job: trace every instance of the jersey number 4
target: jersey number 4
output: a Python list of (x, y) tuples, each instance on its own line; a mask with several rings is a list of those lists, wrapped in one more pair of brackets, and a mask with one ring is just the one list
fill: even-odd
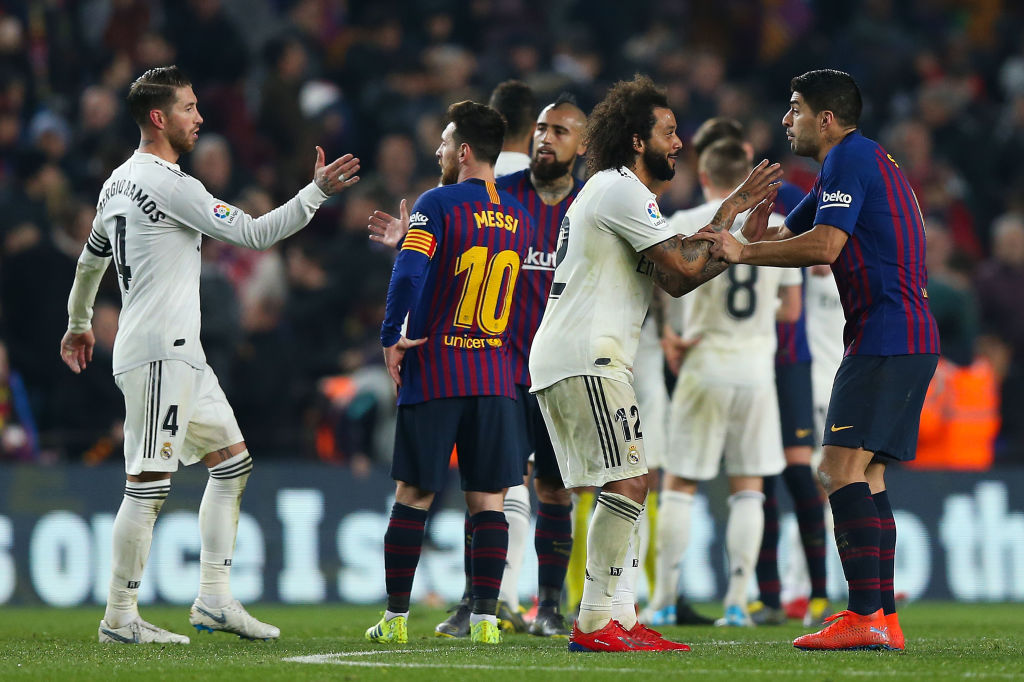
[(116, 233), (114, 243), (114, 255), (115, 267), (125, 293), (129, 291), (129, 284), (132, 278), (131, 270), (126, 261), (125, 247), (126, 243), (126, 218), (123, 216), (115, 216), (115, 229)]
[(466, 273), (462, 294), (455, 312), (454, 326), (471, 329), (475, 326), (488, 335), (500, 335), (507, 327), (511, 310), (511, 300), (521, 264), (521, 257), (515, 250), (500, 251), (491, 256), (487, 246), (474, 246), (462, 253), (457, 259), (454, 274)]

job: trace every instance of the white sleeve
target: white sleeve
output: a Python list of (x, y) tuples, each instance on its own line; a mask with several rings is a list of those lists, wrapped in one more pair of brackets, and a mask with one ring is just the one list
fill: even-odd
[(696, 225), (693, 216), (693, 210), (681, 210), (674, 213), (668, 220), (668, 230), (670, 234), (678, 234), (685, 237), (694, 234), (705, 225), (704, 224)]
[(197, 179), (186, 176), (176, 182), (168, 197), (167, 213), (170, 218), (215, 239), (239, 246), (262, 250), (297, 232), (306, 226), (316, 211), (328, 197), (312, 182), (303, 188), (289, 201), (259, 218), (253, 218), (239, 208), (213, 197)]
[(667, 219), (662, 215), (655, 196), (647, 191), (637, 191), (639, 186), (626, 189), (620, 185), (611, 187), (600, 199), (597, 208), (596, 216), (600, 225), (628, 241), (636, 252), (640, 252), (675, 235), (669, 228)]
[(110, 262), (112, 253), (109, 240), (102, 234), (100, 217), (98, 213), (93, 224), (93, 228), (77, 263), (75, 276), (68, 302), (68, 330), (74, 333), (83, 333), (91, 328), (94, 300), (104, 272)]

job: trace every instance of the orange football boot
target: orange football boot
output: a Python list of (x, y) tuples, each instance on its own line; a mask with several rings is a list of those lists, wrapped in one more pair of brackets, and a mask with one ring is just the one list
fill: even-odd
[(646, 626), (638, 621), (633, 628), (627, 631), (630, 637), (635, 640), (651, 646), (653, 650), (662, 651), (690, 651), (691, 649), (689, 645), (668, 640), (663, 637), (660, 632)]
[(825, 619), (826, 627), (818, 632), (798, 637), (793, 643), (795, 647), (806, 650), (845, 650), (876, 649), (890, 646), (890, 641), (888, 628), (883, 610), (879, 610), (866, 616), (847, 610), (834, 614)]
[(903, 651), (905, 648), (905, 640), (898, 619), (897, 613), (894, 612), (885, 616), (886, 623), (888, 627), (889, 640), (888, 649)]

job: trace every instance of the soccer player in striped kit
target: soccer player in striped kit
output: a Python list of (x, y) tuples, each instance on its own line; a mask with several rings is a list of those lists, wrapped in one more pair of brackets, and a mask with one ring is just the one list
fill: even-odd
[(533, 235), (533, 220), (519, 202), (495, 188), (493, 170), (506, 127), (499, 113), (482, 104), (466, 101), (451, 105), (438, 153), (442, 184), (418, 198), (392, 274), (381, 338), (387, 368), (399, 389), (392, 477), (397, 481), (395, 502), (384, 540), (387, 608), (381, 620), (365, 632), (369, 641), (406, 644), (410, 594), (423, 540), (426, 515), (435, 494), (441, 490), (453, 446), (458, 446), (461, 483), (469, 509), (472, 534), (472, 570), (471, 639), (493, 645), (501, 641), (495, 615), (508, 541), (508, 526), (502, 509), (505, 488), (522, 483), (521, 439), (509, 345), (509, 323), (521, 268)]
[(761, 242), (744, 244), (724, 232), (701, 236), (713, 242), (712, 253), (726, 262), (784, 266), (832, 265), (845, 313), (845, 356), (836, 375), (827, 415), (819, 477), (829, 496), (835, 523), (835, 536), (849, 588), (849, 608), (826, 619), (826, 628), (793, 641), (801, 649), (905, 648), (895, 609), (893, 579), (896, 530), (884, 478), (887, 464), (914, 459), (921, 408), (939, 357), (938, 328), (928, 308), (924, 222), (913, 191), (894, 159), (877, 143), (863, 136), (857, 128), (862, 105), (859, 89), (849, 74), (828, 69), (808, 72), (791, 80), (790, 107), (782, 121), (794, 153), (816, 159), (823, 165), (812, 190), (788, 216), (785, 227), (766, 230)]

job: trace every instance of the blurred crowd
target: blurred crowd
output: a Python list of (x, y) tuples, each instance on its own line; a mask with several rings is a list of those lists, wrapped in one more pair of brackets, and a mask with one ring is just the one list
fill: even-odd
[[(66, 327), (66, 299), (102, 182), (138, 145), (138, 131), (124, 108), (129, 83), (148, 67), (177, 63), (192, 79), (205, 120), (196, 149), (180, 163), (216, 196), (259, 216), (288, 198), (311, 178), (317, 143), (332, 157), (351, 151), (362, 159), (361, 183), (325, 205), (306, 230), (267, 252), (250, 252), (205, 239), (203, 250), (203, 343), (252, 448), (262, 455), (317, 457), (363, 467), (386, 454), (380, 428), (391, 390), (380, 371), (379, 329), (393, 255), (366, 239), (366, 219), (375, 207), (391, 211), (437, 183), (436, 149), (447, 104), (467, 98), (485, 102), (495, 84), (513, 77), (529, 83), (542, 103), (570, 91), (587, 111), (614, 81), (644, 71), (667, 88), (684, 142), (708, 116), (725, 115), (744, 121), (758, 156), (784, 161), (788, 179), (808, 188), (818, 169), (788, 152), (780, 122), (788, 103), (790, 78), (812, 68), (833, 67), (851, 72), (865, 93), (864, 133), (882, 141), (912, 181), (927, 222), (932, 299), (947, 359), (961, 367), (985, 357), (1002, 385), (1002, 427), (996, 447), (996, 463), (1024, 462), (1024, 196), (1024, 6), (1001, 0), (719, 0), (541, 0), (24, 0), (0, 6), (0, 458), (97, 462), (120, 453), (122, 399), (109, 375), (120, 299), (111, 271), (100, 291), (94, 317), (97, 351), (87, 372), (75, 377), (60, 363), (56, 347)], [(693, 165), (683, 166), (660, 203), (666, 214), (701, 202)]]

